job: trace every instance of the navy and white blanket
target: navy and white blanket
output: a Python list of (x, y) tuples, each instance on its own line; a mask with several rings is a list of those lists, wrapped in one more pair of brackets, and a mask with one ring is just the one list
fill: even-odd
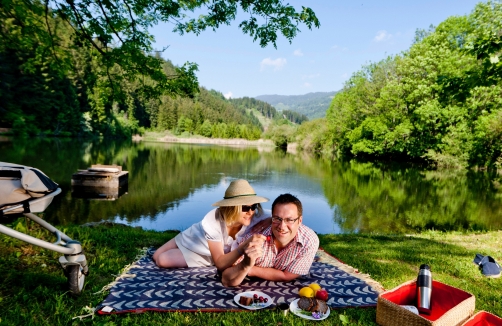
[(268, 308), (275, 308), (276, 304), (283, 302), (289, 303), (298, 297), (298, 291), (303, 287), (315, 282), (328, 291), (329, 297), (327, 303), (331, 308), (376, 306), (377, 298), (380, 290), (377, 286), (372, 286), (353, 273), (348, 272), (339, 266), (334, 266), (329, 262), (315, 261), (310, 270), (310, 274), (290, 282), (279, 282), (265, 281), (260, 279), (248, 278), (237, 288), (225, 288), (222, 284), (215, 267), (188, 268), (176, 269), (163, 269), (156, 266), (148, 254), (138, 260), (127, 272), (130, 277), (121, 278), (111, 287), (109, 295), (105, 299), (98, 307), (97, 312), (101, 314), (152, 311), (235, 311), (244, 310), (233, 301), (236, 294), (248, 291), (260, 291), (272, 297), (272, 305)]

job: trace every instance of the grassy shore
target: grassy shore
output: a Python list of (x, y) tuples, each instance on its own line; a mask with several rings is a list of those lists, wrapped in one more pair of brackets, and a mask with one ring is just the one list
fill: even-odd
[[(291, 314), (285, 317), (274, 311), (265, 311), (234, 313), (148, 313), (90, 317), (82, 320), (71, 318), (87, 313), (85, 307), (95, 307), (107, 294), (93, 294), (114, 279), (124, 266), (133, 262), (140, 248), (160, 245), (175, 235), (175, 231), (157, 232), (119, 226), (102, 226), (92, 227), (70, 226), (61, 229), (70, 236), (82, 242), (90, 267), (91, 274), (87, 277), (84, 293), (75, 299), (66, 292), (66, 280), (57, 261), (59, 254), (33, 246), (0, 234), (0, 273), (2, 280), (0, 287), (0, 325), (78, 325), (85, 324), (108, 325), (304, 325), (310, 323)], [(321, 246), (328, 252), (381, 283), (388, 290), (406, 281), (416, 278), (419, 264), (430, 263), (434, 279), (474, 294), (476, 298), (476, 310), (486, 310), (502, 317), (502, 304), (500, 297), (502, 290), (502, 279), (486, 279), (472, 262), (476, 253), (493, 256), (497, 261), (502, 262), (502, 230), (483, 233), (448, 233), (432, 232), (410, 235), (320, 235)], [(332, 310), (330, 317), (315, 325), (375, 325), (376, 308), (358, 309), (346, 309)], [(20, 231), (25, 231), (29, 228), (28, 234), (54, 241), (49, 234), (32, 223), (27, 226), (22, 218), (9, 225)]]
[(161, 132), (147, 131), (142, 136), (138, 135), (134, 135), (132, 138), (133, 141), (146, 141), (165, 142), (176, 143), (199, 144), (227, 145), (230, 146), (248, 146), (267, 147), (274, 148), (275, 146), (271, 140), (260, 139), (256, 140), (248, 140), (240, 138), (225, 139), (219, 138), (210, 138), (199, 135), (192, 135), (188, 133), (184, 133), (180, 135), (175, 135), (168, 131)]

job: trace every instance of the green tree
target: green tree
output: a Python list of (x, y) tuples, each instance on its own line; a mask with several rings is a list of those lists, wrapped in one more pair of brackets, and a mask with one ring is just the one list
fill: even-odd
[(476, 57), (480, 66), (482, 73), (482, 80), (478, 81), (487, 85), (500, 83), (502, 76), (502, 3), (499, 1), (488, 1), (479, 3), (475, 8), (473, 12), (469, 17), (469, 21), (474, 30), (466, 38), (465, 50)]
[[(192, 95), (197, 92), (196, 64), (187, 62), (184, 66), (175, 69), (175, 74), (169, 75), (162, 73), (162, 60), (148, 54), (153, 51), (152, 43), (153, 37), (149, 31), (150, 27), (159, 22), (168, 22), (174, 25), (173, 31), (181, 34), (188, 33), (199, 34), (208, 28), (214, 30), (223, 24), (227, 25), (235, 19), (238, 8), (250, 16), (238, 25), (244, 33), (248, 34), (263, 47), (269, 44), (275, 46), (279, 32), (290, 41), (299, 33), (299, 24), (305, 24), (309, 29), (320, 25), (315, 13), (309, 8), (304, 7), (298, 12), (288, 4), (283, 4), (281, 0), (259, 0), (239, 2), (231, 0), (217, 0), (209, 2), (204, 0), (184, 1), (143, 1), (121, 0), (81, 0), (64, 2), (47, 0), (43, 5), (23, 6), (23, 10), (35, 12), (40, 16), (43, 9), (46, 17), (58, 17), (67, 22), (73, 29), (78, 44), (83, 47), (95, 49), (102, 57), (102, 63), (107, 74), (110, 87), (118, 94), (121, 90), (115, 85), (123, 79), (131, 81), (142, 75), (148, 75), (155, 83), (148, 85), (142, 85), (141, 90), (150, 96), (167, 91), (171, 94)], [(46, 28), (35, 24), (34, 33), (44, 36), (43, 43), (54, 48), (59, 46), (57, 38), (53, 37), (53, 30), (48, 23)], [(1, 4), (6, 8), (16, 10), (17, 0), (6, 0)], [(196, 10), (204, 12), (195, 18), (189, 16)], [(117, 65), (123, 69), (113, 74), (111, 70)]]
[(323, 148), (344, 154), (375, 159), (387, 158), (425, 161), (437, 166), (463, 167), (470, 166), (499, 167), (502, 160), (500, 107), (502, 78), (499, 58), (502, 53), (502, 40), (500, 34), (502, 27), (502, 2), (479, 3), (471, 15), (456, 17), (450, 17), (435, 28), (431, 27), (428, 31), (418, 31), (414, 42), (410, 49), (402, 54), (369, 65), (353, 75), (345, 85), (342, 91), (335, 95), (326, 117), (328, 139), (317, 138), (323, 145), (309, 145), (313, 148)]
[(210, 121), (209, 120), (205, 120), (201, 126), (199, 131), (200, 135), (207, 137), (211, 137), (212, 135), (211, 131), (212, 129), (212, 125)]
[[(199, 88), (195, 73), (198, 67), (192, 62), (179, 68), (166, 61), (152, 48), (153, 37), (149, 32), (150, 27), (161, 21), (174, 23), (174, 32), (183, 34), (192, 32), (198, 34), (208, 28), (215, 30), (222, 24), (229, 24), (234, 20), (238, 9), (250, 16), (238, 26), (262, 46), (275, 45), (280, 34), (290, 41), (298, 34), (300, 25), (318, 28), (319, 22), (311, 9), (303, 7), (299, 10), (278, 0), (236, 2), (232, 0), (147, 2), (128, 0), (90, 0), (33, 2), (17, 0), (4, 0), (0, 8), (0, 127), (12, 127), (20, 133), (61, 135), (91, 133), (105, 136), (128, 135), (143, 128), (175, 128), (181, 115), (193, 121), (192, 130), (197, 130), (206, 118), (213, 123), (227, 121), (260, 125), (257, 119), (249, 116), (240, 117), (240, 112), (222, 98), (215, 101), (216, 95), (209, 97), (205, 94), (198, 96)], [(225, 102), (220, 113), (206, 109), (204, 105), (207, 100), (212, 103)], [(190, 16), (194, 11), (207, 13), (194, 18)]]
[(228, 138), (228, 134), (227, 131), (228, 127), (226, 123), (221, 122), (213, 125), (211, 133), (213, 138)]
[(269, 126), (268, 130), (264, 134), (265, 139), (271, 139), (277, 147), (286, 148), (288, 144), (294, 140), (294, 134), (296, 130), (296, 126), (295, 126), (290, 122), (286, 119), (282, 119), (273, 124)]
[(332, 139), (329, 132), (328, 125), (325, 118), (320, 118), (309, 121), (307, 121), (301, 124), (293, 136), (294, 140), (297, 144), (298, 148), (308, 152), (315, 153), (319, 153), (329, 155), (333, 153), (334, 149), (332, 146)]

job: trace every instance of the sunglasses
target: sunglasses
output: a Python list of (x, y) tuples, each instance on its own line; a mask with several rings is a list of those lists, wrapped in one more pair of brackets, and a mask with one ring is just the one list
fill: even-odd
[(249, 206), (247, 205), (242, 205), (242, 212), (249, 212), (250, 210), (255, 211), (257, 209), (258, 205), (259, 204), (254, 204)]

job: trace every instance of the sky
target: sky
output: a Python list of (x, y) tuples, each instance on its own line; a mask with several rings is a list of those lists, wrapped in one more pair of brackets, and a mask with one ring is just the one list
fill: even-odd
[(197, 63), (199, 67), (197, 77), (201, 86), (219, 91), (227, 97), (237, 98), (246, 96), (251, 97), (262, 95), (301, 95), (312, 92), (328, 92), (340, 90), (351, 75), (367, 64), (379, 61), (391, 55), (399, 54), (409, 49), (417, 29), (428, 29), (431, 24), (436, 26), (450, 16), (468, 15), (479, 1), (469, 0), (395, 0), (291, 0), (287, 1), (298, 10), (302, 5), (313, 9), (320, 21), (321, 27), (310, 30), (304, 25), (300, 25), (301, 32), (289, 43), (283, 36), (279, 36), (276, 49), (271, 45), (263, 48), (248, 35), (243, 33), (238, 27), (239, 22), (248, 17), (240, 13), (230, 26), (223, 26), (215, 31), (207, 30), (197, 36), (193, 34), (180, 35), (172, 32), (174, 25), (167, 23), (161, 23), (150, 30), (155, 38), (154, 48), (159, 49), (168, 47), (162, 54), (162, 58), (171, 60), (175, 65), (182, 65), (188, 61)]

